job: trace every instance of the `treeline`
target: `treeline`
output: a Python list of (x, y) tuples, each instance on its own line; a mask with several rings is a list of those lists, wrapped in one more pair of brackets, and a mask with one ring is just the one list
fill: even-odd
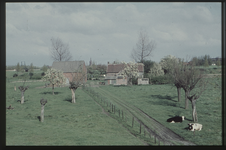
[[(6, 65), (6, 70), (13, 70), (17, 68), (17, 65), (8, 65), (7, 67)], [(33, 69), (40, 69), (40, 67), (34, 66), (33, 65)], [(25, 68), (29, 68), (29, 66), (23, 66), (23, 65), (20, 67)]]
[(217, 65), (218, 66), (222, 65), (221, 60), (220, 58), (210, 58), (210, 56), (208, 55), (204, 55), (206, 56), (195, 57), (194, 56), (190, 62), (194, 64), (192, 65), (199, 66), (209, 66), (213, 64)]

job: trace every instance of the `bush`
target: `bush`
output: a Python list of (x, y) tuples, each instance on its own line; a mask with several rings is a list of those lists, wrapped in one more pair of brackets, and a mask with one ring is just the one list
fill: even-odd
[(15, 74), (14, 73), (13, 77), (17, 77), (19, 75)]
[(138, 83), (137, 79), (138, 80), (137, 78), (132, 78), (132, 83), (133, 85), (137, 85)]
[(41, 76), (44, 76), (46, 74), (43, 72), (42, 71)]
[(165, 84), (169, 83), (167, 79), (166, 80), (165, 76), (159, 76), (155, 77), (152, 77), (150, 80), (151, 83), (154, 84)]

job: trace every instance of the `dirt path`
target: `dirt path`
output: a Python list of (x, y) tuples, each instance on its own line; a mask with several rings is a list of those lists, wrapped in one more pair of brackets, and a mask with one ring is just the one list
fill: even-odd
[(99, 93), (102, 95), (104, 95), (109, 98), (111, 98), (112, 102), (117, 103), (122, 109), (123, 107), (123, 111), (126, 111), (134, 116), (137, 121), (142, 124), (145, 128), (151, 135), (155, 135), (160, 141), (164, 142), (165, 145), (188, 145), (195, 145), (195, 144), (189, 141), (184, 140), (183, 138), (171, 130), (167, 128), (163, 125), (147, 114), (138, 108), (130, 104), (124, 103), (123, 100), (119, 99), (118, 97), (103, 89), (99, 88), (97, 88)]

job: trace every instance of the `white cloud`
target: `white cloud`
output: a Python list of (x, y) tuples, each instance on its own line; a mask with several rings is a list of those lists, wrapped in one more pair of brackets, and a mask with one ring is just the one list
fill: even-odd
[[(83, 59), (87, 62), (91, 58), (96, 61), (105, 63), (109, 61), (119, 60), (130, 61), (129, 55), (132, 49), (137, 43), (140, 28), (146, 29), (151, 40), (156, 41), (157, 45), (156, 49), (153, 54), (153, 59), (157, 61), (166, 55), (170, 54), (174, 55), (176, 54), (180, 55), (192, 52), (191, 48), (196, 52), (213, 48), (220, 54), (221, 27), (220, 9), (220, 4), (207, 3), (206, 5), (200, 3), (114, 3), (8, 3), (6, 6), (6, 44), (7, 58), (14, 56), (15, 51), (19, 52), (18, 58), (23, 55), (36, 56), (41, 56), (47, 58), (41, 63), (35, 56), (33, 60), (43, 66), (43, 63), (51, 65), (52, 61), (49, 57), (48, 50), (51, 46), (50, 37), (60, 37), (64, 42), (69, 44), (70, 49), (75, 59)], [(24, 56), (20, 59), (27, 59)], [(9, 60), (13, 63), (13, 58)]]

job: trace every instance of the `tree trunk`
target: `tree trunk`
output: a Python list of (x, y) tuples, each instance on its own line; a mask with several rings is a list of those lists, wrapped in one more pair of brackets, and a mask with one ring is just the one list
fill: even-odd
[(128, 83), (128, 85), (132, 85), (132, 78), (129, 78)]
[(197, 114), (196, 105), (196, 100), (193, 100), (191, 101), (192, 105), (192, 112), (193, 122), (198, 122)]
[(54, 96), (54, 84), (52, 84), (52, 93)]
[(41, 108), (41, 114), (40, 121), (43, 122), (44, 120), (44, 105), (42, 105)]
[(189, 91), (185, 91), (185, 109), (188, 109), (188, 103), (189, 99), (186, 97), (189, 96)]
[(71, 90), (72, 94), (72, 101), (70, 102), (75, 103), (76, 103), (75, 98), (75, 92), (72, 88)]
[(177, 87), (178, 97), (178, 102), (180, 102), (181, 94), (181, 88), (179, 87)]
[(14, 86), (14, 90), (16, 91), (16, 86)]
[(21, 92), (21, 104), (25, 103), (24, 102), (24, 92)]

